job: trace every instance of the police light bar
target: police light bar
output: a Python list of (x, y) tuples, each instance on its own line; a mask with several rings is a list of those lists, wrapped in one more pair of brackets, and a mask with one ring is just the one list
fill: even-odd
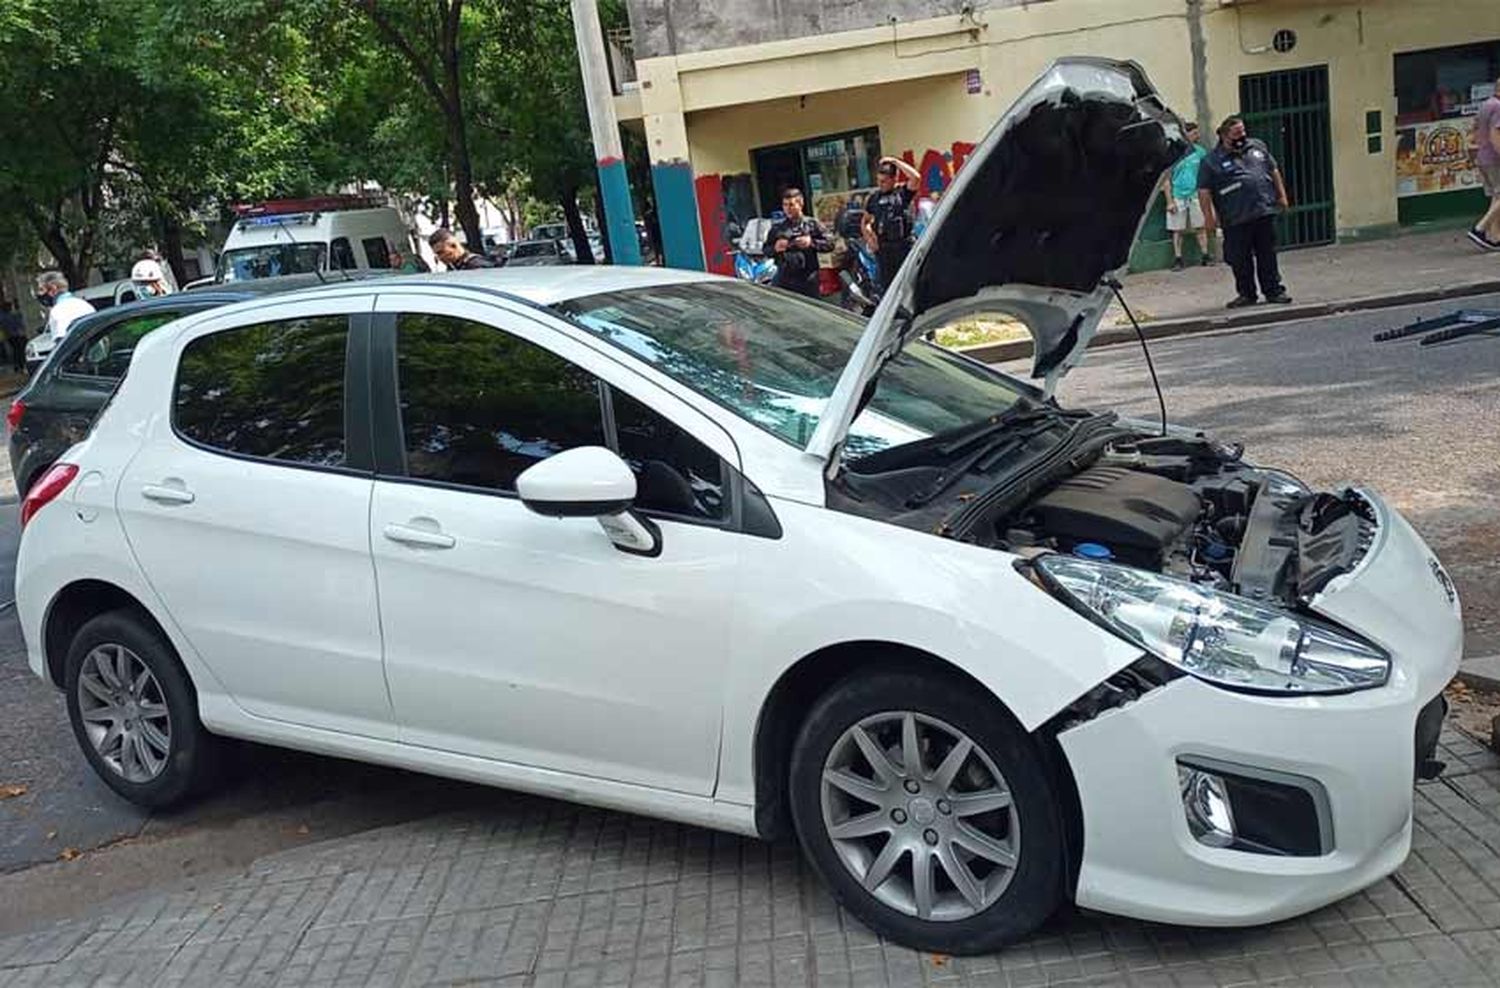
[(315, 214), (308, 213), (282, 215), (278, 214), (249, 217), (239, 220), (238, 224), (241, 228), (270, 227), (285, 225), (306, 225), (315, 223), (316, 219)]
[(382, 194), (368, 193), (356, 195), (336, 195), (274, 200), (249, 204), (233, 204), (230, 209), (241, 219), (252, 217), (278, 215), (283, 216), (307, 212), (324, 212), (385, 206), (387, 200)]

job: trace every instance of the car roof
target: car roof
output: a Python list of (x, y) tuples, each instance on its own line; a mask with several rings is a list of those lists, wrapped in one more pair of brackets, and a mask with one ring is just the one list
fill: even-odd
[[(698, 271), (650, 266), (595, 265), (567, 265), (548, 267), (499, 268), (433, 273), (417, 273), (362, 281), (360, 288), (397, 291), (407, 288), (439, 288), (470, 289), (503, 294), (530, 304), (543, 307), (569, 300), (603, 293), (684, 284), (720, 282), (730, 279)], [(327, 284), (294, 293), (296, 298), (305, 298), (336, 293), (355, 284), (330, 277)], [(277, 302), (290, 296), (277, 295)]]

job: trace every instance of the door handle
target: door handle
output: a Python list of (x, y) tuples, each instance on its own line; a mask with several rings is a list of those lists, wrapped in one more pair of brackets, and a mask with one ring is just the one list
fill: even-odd
[(383, 530), (384, 536), (391, 541), (414, 546), (445, 549), (454, 547), (456, 541), (454, 537), (440, 532), (393, 523), (385, 526)]
[(196, 496), (184, 487), (152, 484), (147, 484), (140, 491), (145, 498), (156, 502), (170, 504), (189, 504), (194, 502)]

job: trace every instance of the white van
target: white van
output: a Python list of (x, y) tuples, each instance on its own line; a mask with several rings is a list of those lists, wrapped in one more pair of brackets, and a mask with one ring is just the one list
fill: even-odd
[(285, 275), (357, 270), (388, 269), (394, 267), (390, 252), (394, 249), (422, 264), (419, 252), (414, 247), (409, 230), (396, 209), (388, 206), (367, 207), (368, 200), (346, 197), (326, 197), (314, 199), (276, 201), (243, 208), (222, 249), (214, 281), (224, 283)]

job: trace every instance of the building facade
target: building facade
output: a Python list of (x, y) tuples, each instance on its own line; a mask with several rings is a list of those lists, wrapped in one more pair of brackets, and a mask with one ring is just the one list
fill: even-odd
[[(1238, 112), (1282, 160), (1294, 206), (1281, 223), (1284, 242), (1300, 246), (1385, 234), (1407, 225), (1482, 213), (1482, 196), (1467, 148), (1470, 116), (1500, 74), (1500, 3), (1495, 0), (1008, 0), (629, 0), (636, 81), (615, 100), (622, 123), (641, 129), (649, 155), (667, 263), (728, 272), (726, 227), (776, 208), (780, 188), (798, 184), (827, 219), (852, 191), (868, 187), (880, 155), (901, 156), (920, 168), (925, 192), (939, 195), (967, 155), (1012, 100), (1054, 59), (1064, 54), (1134, 59), (1181, 117), (1199, 120), (1210, 137), (1219, 118)], [(1170, 258), (1159, 215), (1147, 220), (1133, 263), (1155, 267)]]

